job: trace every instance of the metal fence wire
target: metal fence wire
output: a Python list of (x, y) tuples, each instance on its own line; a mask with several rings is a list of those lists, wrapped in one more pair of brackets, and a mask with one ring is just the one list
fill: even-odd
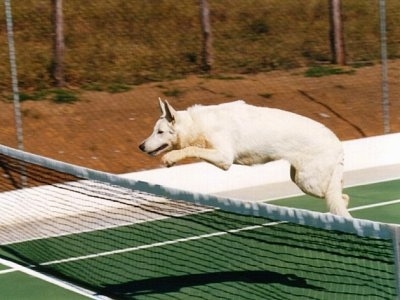
[[(0, 12), (0, 90), (1, 103), (0, 121), (5, 125), (0, 131), (0, 143), (16, 146), (24, 144), (28, 149), (61, 159), (66, 152), (71, 151), (66, 145), (71, 139), (86, 131), (86, 135), (73, 141), (84, 151), (82, 162), (97, 160), (97, 167), (108, 170), (105, 162), (95, 153), (108, 147), (110, 139), (115, 139), (115, 131), (122, 131), (117, 122), (111, 123), (99, 133), (95, 133), (86, 123), (92, 121), (105, 125), (103, 111), (120, 110), (122, 115), (127, 112), (129, 104), (135, 105), (127, 119), (137, 119), (140, 110), (146, 111), (155, 101), (160, 93), (177, 100), (182, 105), (214, 97), (220, 101), (249, 96), (262, 97), (276, 106), (296, 110), (287, 103), (283, 104), (279, 97), (287, 96), (285, 90), (278, 91), (268, 87), (270, 80), (264, 79), (265, 92), (255, 91), (249, 95), (249, 87), (241, 85), (240, 78), (261, 74), (279, 74), (280, 84), (290, 83), (294, 74), (304, 73), (317, 86), (321, 77), (339, 73), (352, 75), (352, 87), (357, 87), (357, 82), (369, 80), (369, 85), (377, 88), (368, 92), (373, 99), (380, 98), (375, 113), (380, 130), (364, 133), (368, 135), (395, 131), (398, 127), (391, 128), (390, 108), (397, 108), (398, 59), (400, 54), (400, 2), (396, 0), (362, 1), (314, 0), (266, 0), (232, 1), (210, 0), (189, 1), (157, 0), (101, 0), (95, 1), (63, 0), (4, 0)], [(332, 42), (332, 7), (339, 7), (340, 26), (342, 35), (344, 61), (338, 62)], [(34, 123), (44, 119), (49, 112), (53, 113), (45, 123), (56, 131), (80, 122), (80, 131), (63, 133), (64, 137), (60, 139), (55, 132), (49, 137), (41, 136)], [(100, 101), (88, 106), (84, 114), (80, 111), (70, 115), (72, 102), (104, 97), (107, 92), (110, 97), (107, 107), (102, 108)], [(332, 80), (338, 102), (351, 98), (363, 101), (357, 91), (346, 90), (343, 83), (349, 79), (342, 76), (342, 82)], [(235, 81), (235, 90), (224, 91), (202, 84), (206, 79), (219, 79), (220, 87), (229, 80)], [(170, 83), (190, 77), (198, 77), (196, 93)], [(133, 138), (115, 150), (118, 155), (127, 155), (134, 143), (132, 132), (127, 132)], [(139, 87), (154, 82), (153, 92), (138, 92)], [(37, 108), (45, 105), (43, 100), (61, 104), (56, 108)], [(379, 75), (365, 75), (366, 70), (373, 67), (379, 68)], [(47, 141), (46, 150), (40, 150), (37, 140)], [(123, 165), (111, 171), (131, 170), (132, 166)], [(118, 103), (111, 99), (117, 92), (123, 99)], [(93, 142), (88, 141), (97, 134), (103, 137)], [(136, 89), (137, 95), (121, 95)], [(343, 135), (347, 138), (361, 137), (357, 134)], [(24, 127), (26, 139), (22, 140), (22, 131)], [(15, 112), (10, 110), (13, 98)]]

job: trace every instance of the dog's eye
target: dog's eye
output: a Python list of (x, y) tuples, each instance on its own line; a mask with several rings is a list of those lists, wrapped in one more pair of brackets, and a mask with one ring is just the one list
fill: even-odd
[(157, 133), (159, 134), (163, 134), (165, 132), (161, 130), (160, 131), (159, 129)]

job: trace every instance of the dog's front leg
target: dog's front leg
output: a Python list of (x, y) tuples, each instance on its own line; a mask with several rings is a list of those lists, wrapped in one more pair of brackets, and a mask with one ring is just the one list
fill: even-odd
[(230, 155), (224, 154), (220, 151), (215, 149), (208, 149), (195, 147), (191, 146), (191, 147), (184, 148), (179, 150), (174, 150), (167, 153), (162, 157), (162, 162), (168, 167), (173, 166), (177, 162), (186, 158), (196, 158), (201, 159), (210, 163), (224, 170), (228, 170), (233, 163), (233, 159)]

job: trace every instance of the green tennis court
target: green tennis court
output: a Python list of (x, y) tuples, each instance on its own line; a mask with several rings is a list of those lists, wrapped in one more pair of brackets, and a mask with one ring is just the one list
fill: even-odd
[(75, 292), (73, 292), (30, 275), (9, 268), (2, 265), (0, 265), (0, 295), (1, 299), (54, 299), (67, 300), (71, 299), (75, 300), (84, 299), (88, 299), (86, 296), (81, 296)]
[[(248, 217), (217, 211), (205, 211), (200, 213), (131, 225), (7, 245), (1, 247), (0, 257), (26, 262), (25, 255), (41, 266), (38, 268), (50, 275), (59, 275), (68, 280), (91, 291), (78, 294), (6, 266), (0, 267), (0, 297), (6, 299), (81, 299), (86, 296), (96, 298), (98, 294), (120, 299), (339, 299), (392, 299), (396, 298), (395, 270), (391, 240), (363, 238), (348, 234), (328, 231), (255, 217)], [(348, 188), (346, 192), (351, 196), (351, 205), (353, 217), (400, 224), (400, 179)], [(322, 200), (301, 196), (276, 200), (272, 203), (319, 211), (326, 211)], [(32, 253), (32, 249), (44, 248), (60, 250), (46, 253)], [(104, 243), (107, 238), (118, 236), (117, 242)]]
[[(388, 223), (400, 224), (400, 180), (391, 180), (346, 188), (345, 191), (350, 197), (349, 209), (353, 217)], [(286, 206), (307, 209), (322, 212), (326, 211), (325, 202), (320, 200), (306, 195), (299, 196), (271, 201), (270, 203)]]

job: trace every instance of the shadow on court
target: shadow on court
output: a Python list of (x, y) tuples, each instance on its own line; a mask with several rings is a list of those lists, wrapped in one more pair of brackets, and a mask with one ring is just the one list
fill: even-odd
[(257, 284), (267, 284), (276, 283), (291, 287), (303, 288), (322, 291), (324, 289), (307, 283), (306, 279), (297, 276), (292, 274), (281, 274), (276, 272), (266, 271), (229, 271), (225, 272), (220, 272), (175, 276), (161, 277), (127, 282), (125, 283), (106, 286), (104, 289), (100, 290), (100, 294), (107, 295), (111, 297), (118, 297), (118, 299), (134, 299), (134, 296), (150, 294), (160, 294), (180, 291), (182, 288), (198, 286), (203, 286), (216, 283), (237, 282)]

